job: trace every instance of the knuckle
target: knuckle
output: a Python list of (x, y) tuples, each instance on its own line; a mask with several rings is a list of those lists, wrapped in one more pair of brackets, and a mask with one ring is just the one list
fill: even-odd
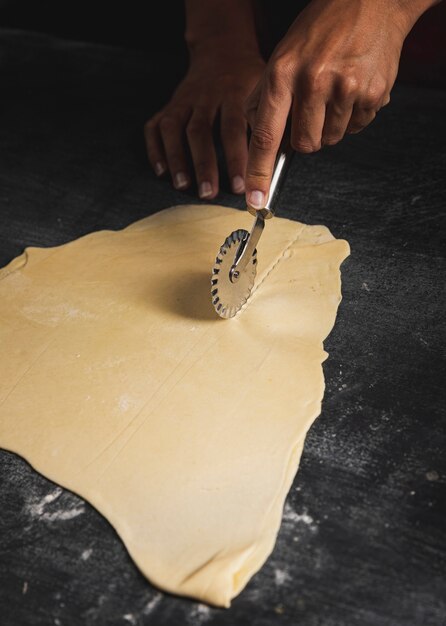
[(274, 134), (271, 129), (270, 129), (265, 126), (256, 126), (253, 131), (251, 137), (251, 143), (255, 149), (262, 151), (270, 151), (274, 144)]
[(360, 101), (361, 105), (363, 109), (368, 110), (375, 110), (379, 108), (382, 99), (383, 93), (378, 85), (371, 85), (361, 94)]
[(197, 137), (195, 136), (200, 135), (203, 133), (204, 127), (202, 120), (197, 119), (193, 119), (187, 124), (186, 129), (186, 133), (189, 138), (192, 137)]
[(281, 93), (284, 89), (292, 72), (293, 64), (293, 60), (288, 53), (279, 54), (279, 53), (271, 60), (267, 70), (267, 78), (269, 87), (272, 93)]
[(347, 100), (354, 96), (358, 93), (359, 87), (359, 80), (355, 75), (351, 74), (349, 75), (344, 75), (340, 78), (338, 86), (339, 94), (341, 100)]
[(270, 176), (268, 172), (259, 168), (255, 166), (249, 166), (246, 174), (247, 186), (249, 186), (249, 183), (258, 182), (262, 183), (263, 182), (269, 182)]
[(367, 124), (362, 121), (358, 120), (355, 120), (349, 125), (348, 130), (349, 133), (354, 133), (354, 134), (358, 133), (363, 130), (366, 126)]
[(363, 95), (360, 100), (360, 105), (363, 110), (368, 111), (373, 109), (377, 107), (377, 103), (374, 98), (368, 95)]
[(176, 128), (176, 122), (175, 118), (171, 115), (166, 115), (162, 116), (159, 122), (159, 127), (162, 133), (166, 133), (171, 132)]
[(270, 67), (268, 68), (266, 77), (268, 82), (268, 86), (271, 92), (276, 92), (280, 90), (282, 80), (282, 76), (280, 66), (276, 63), (272, 63)]
[(324, 137), (323, 136), (322, 143), (323, 145), (330, 146), (337, 145), (335, 144), (339, 143), (342, 138), (340, 135), (334, 136), (336, 135), (332, 135)]
[(313, 64), (305, 69), (303, 73), (303, 78), (304, 88), (309, 92), (316, 95), (320, 94), (326, 91), (328, 85), (329, 77), (327, 73), (326, 68), (322, 65), (317, 64)]
[(351, 121), (348, 126), (347, 131), (350, 134), (354, 134), (358, 133), (368, 126), (372, 122), (376, 115), (374, 111), (363, 109), (356, 112), (356, 114), (352, 117)]
[(320, 143), (314, 142), (308, 139), (292, 138), (291, 142), (292, 148), (298, 152), (303, 153), (309, 154), (318, 151), (322, 145)]
[(381, 99), (385, 96), (388, 91), (388, 85), (387, 81), (385, 77), (381, 75), (377, 75), (379, 76), (376, 76), (372, 85), (373, 88), (376, 92), (377, 96)]
[(328, 124), (324, 130), (321, 143), (323, 145), (334, 145), (340, 142), (344, 135), (345, 129), (337, 124)]
[(212, 125), (212, 121), (209, 117), (205, 112), (196, 112), (190, 119), (186, 126), (186, 134), (188, 138), (195, 138), (199, 136), (208, 135), (211, 133)]
[(363, 111), (357, 115), (352, 124), (363, 129), (367, 126), (374, 120), (376, 116), (376, 111), (369, 109), (363, 109)]

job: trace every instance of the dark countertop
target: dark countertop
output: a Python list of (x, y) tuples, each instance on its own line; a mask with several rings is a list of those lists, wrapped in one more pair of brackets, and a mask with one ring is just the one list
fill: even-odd
[[(283, 524), (274, 553), (229, 610), (220, 610), (158, 592), (139, 574), (110, 525), (91, 507), (69, 492), (61, 491), (14, 455), (0, 450), (0, 623), (4, 626), (41, 625), (114, 625), (305, 626), (437, 626), (446, 624), (445, 366), (445, 256), (446, 92), (398, 86), (391, 102), (367, 131), (313, 156), (297, 156), (282, 200), (281, 215), (311, 223), (322, 223), (351, 243), (352, 255), (343, 265), (343, 298), (336, 326), (325, 345), (331, 357), (324, 365), (327, 386), (322, 414), (309, 432), (300, 470), (288, 498)], [(176, 79), (174, 71), (161, 71), (141, 53), (109, 47), (64, 42), (45, 36), (3, 30), (0, 34), (0, 266), (7, 263), (28, 245), (53, 246), (102, 228), (117, 229), (164, 207), (195, 201), (192, 195), (178, 193), (165, 181), (157, 181), (147, 166), (141, 134), (143, 121), (165, 100)], [(243, 200), (223, 191), (216, 202), (243, 208)]]

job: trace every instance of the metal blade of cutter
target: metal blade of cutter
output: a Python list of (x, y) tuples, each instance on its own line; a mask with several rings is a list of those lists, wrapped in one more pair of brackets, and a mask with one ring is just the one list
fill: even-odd
[(212, 302), (217, 313), (224, 318), (234, 317), (246, 302), (250, 296), (255, 280), (257, 265), (257, 252), (256, 247), (264, 226), (264, 218), (259, 214), (256, 218), (251, 233), (243, 229), (238, 229), (229, 235), (221, 247), (212, 271), (211, 286)]

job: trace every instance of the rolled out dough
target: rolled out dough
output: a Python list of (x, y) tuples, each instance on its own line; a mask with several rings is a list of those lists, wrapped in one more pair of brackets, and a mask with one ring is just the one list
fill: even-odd
[(100, 231), (53, 249), (30, 248), (0, 271), (0, 446), (23, 456), (43, 475), (84, 497), (112, 523), (140, 570), (156, 585), (171, 592), (191, 596), (216, 605), (228, 606), (273, 550), (285, 498), (297, 469), (307, 429), (320, 412), (324, 383), (321, 364), (326, 357), (321, 343), (333, 326), (340, 297), (340, 264), (348, 254), (348, 243), (334, 239), (324, 226), (308, 226), (276, 217), (268, 224), (259, 247), (259, 261), (256, 291), (243, 311), (230, 321), (217, 318), (210, 303), (210, 271), (220, 244), (233, 229), (250, 226), (252, 218), (233, 209), (212, 206), (181, 206), (165, 210), (119, 231)]

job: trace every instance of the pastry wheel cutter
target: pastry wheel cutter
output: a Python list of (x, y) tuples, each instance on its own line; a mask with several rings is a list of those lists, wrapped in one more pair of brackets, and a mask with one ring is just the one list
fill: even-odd
[(283, 140), (277, 154), (267, 202), (261, 210), (248, 206), (247, 210), (256, 218), (250, 232), (240, 229), (233, 231), (226, 239), (220, 248), (212, 271), (211, 284), (212, 303), (218, 315), (223, 318), (233, 318), (247, 301), (253, 289), (257, 266), (257, 246), (265, 225), (265, 220), (272, 218), (275, 214), (276, 204), (294, 153), (288, 138)]

